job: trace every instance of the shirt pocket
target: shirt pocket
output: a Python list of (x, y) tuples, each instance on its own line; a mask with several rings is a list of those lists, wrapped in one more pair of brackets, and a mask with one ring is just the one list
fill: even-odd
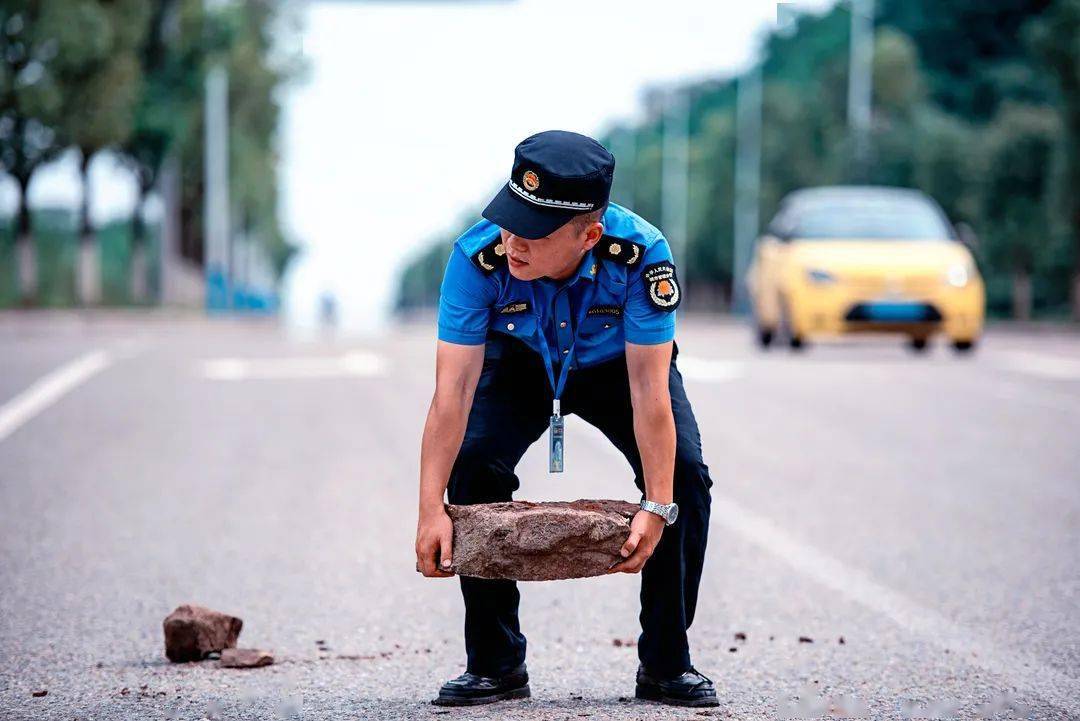
[(613, 339), (622, 332), (623, 322), (622, 309), (611, 306), (593, 306), (581, 323), (579, 333), (580, 337), (589, 339), (591, 344)]
[(532, 339), (536, 331), (537, 320), (535, 315), (531, 309), (517, 312), (503, 312), (497, 311), (493, 313), (491, 321), (491, 329), (510, 336), (518, 338), (523, 341), (528, 342)]

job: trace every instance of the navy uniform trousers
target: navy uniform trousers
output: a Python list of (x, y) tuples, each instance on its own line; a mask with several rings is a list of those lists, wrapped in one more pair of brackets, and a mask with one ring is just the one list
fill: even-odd
[[(676, 523), (665, 528), (660, 541), (641, 571), (639, 658), (650, 672), (662, 676), (676, 676), (691, 667), (686, 633), (694, 617), (709, 525), (712, 480), (703, 459), (698, 427), (675, 362), (679, 351), (675, 346), (670, 371), (670, 394), (677, 435), (673, 496), (680, 509)], [(548, 429), (553, 394), (541, 357), (521, 341), (500, 333), (490, 332), (486, 340), (485, 357), (464, 437), (448, 483), (448, 502), (461, 505), (510, 501), (520, 482), (514, 470), (523, 453)], [(520, 596), (515, 581), (460, 576), (465, 606), (465, 636), (468, 672), (497, 677), (525, 661), (526, 639), (519, 629), (518, 608)], [(561, 403), (563, 415), (576, 414), (599, 429), (627, 459), (634, 472), (637, 488), (645, 494), (642, 465), (634, 434), (632, 409), (625, 355), (570, 373)]]

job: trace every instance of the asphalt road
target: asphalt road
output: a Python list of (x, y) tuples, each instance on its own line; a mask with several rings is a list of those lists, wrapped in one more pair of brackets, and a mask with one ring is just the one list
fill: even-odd
[[(831, 717), (1080, 718), (1080, 333), (998, 329), (968, 358), (942, 347), (917, 357), (892, 339), (818, 344), (801, 353), (755, 350), (746, 329), (730, 322), (684, 319), (679, 330), (681, 362), (714, 480), (713, 519), (698, 616), (690, 632), (694, 664), (717, 682), (722, 706), (706, 711), (680, 710), (632, 700), (637, 638), (638, 575), (522, 585), (522, 626), (528, 638), (533, 699), (466, 710), (430, 706), (439, 684), (464, 670), (463, 608), (456, 579), (425, 579), (413, 570), (418, 441), (433, 383), (433, 330), (419, 322), (378, 340), (294, 342), (272, 325), (137, 314), (0, 316), (0, 719), (304, 718), (637, 719)], [(519, 468), (523, 499), (638, 498), (628, 469), (598, 433), (573, 417), (567, 423), (567, 473), (548, 476), (542, 446), (531, 449)], [(278, 664), (249, 671), (218, 669), (216, 663), (173, 665), (163, 657), (161, 620), (184, 601), (201, 603), (243, 617), (242, 645), (274, 650)]]

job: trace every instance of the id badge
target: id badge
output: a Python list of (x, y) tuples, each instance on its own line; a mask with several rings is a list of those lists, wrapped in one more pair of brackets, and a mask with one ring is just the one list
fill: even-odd
[(553, 415), (550, 417), (549, 430), (549, 473), (561, 473), (564, 469), (564, 418), (560, 415)]

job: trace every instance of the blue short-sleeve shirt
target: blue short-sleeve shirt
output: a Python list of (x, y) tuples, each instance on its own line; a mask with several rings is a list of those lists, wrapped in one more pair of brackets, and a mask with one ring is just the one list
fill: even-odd
[(519, 338), (539, 354), (541, 342), (547, 342), (551, 359), (562, 359), (577, 335), (572, 367), (583, 367), (609, 360), (624, 353), (624, 343), (657, 344), (674, 339), (676, 309), (682, 297), (669, 244), (658, 229), (624, 207), (610, 203), (602, 219), (606, 234), (583, 258), (576, 273), (568, 279), (521, 281), (510, 275), (502, 249), (499, 228), (487, 220), (480, 221), (457, 239), (451, 251), (441, 287), (438, 318), (438, 338), (444, 341), (469, 345), (482, 344), (490, 330)]

